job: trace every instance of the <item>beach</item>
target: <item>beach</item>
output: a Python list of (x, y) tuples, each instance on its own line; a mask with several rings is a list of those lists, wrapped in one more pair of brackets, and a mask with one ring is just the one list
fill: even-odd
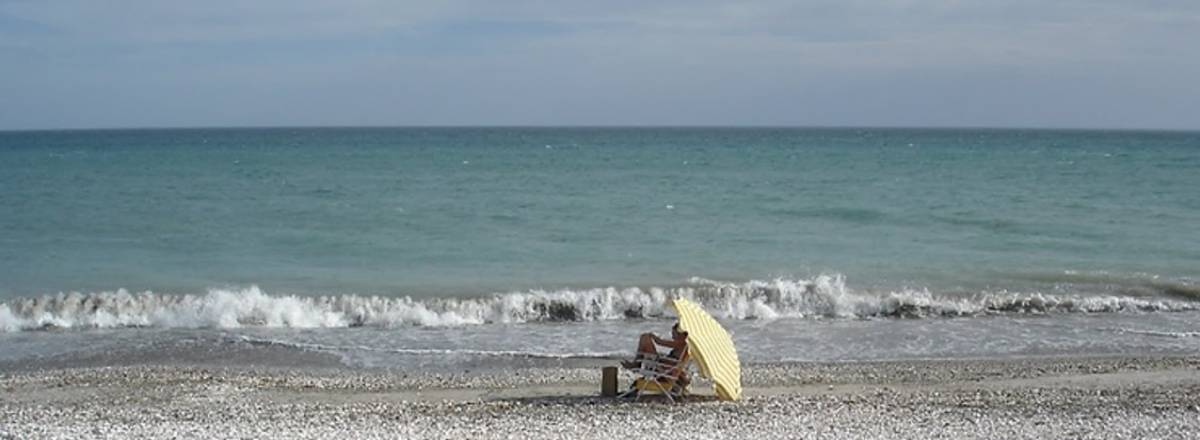
[(704, 381), (698, 381), (686, 402), (673, 404), (651, 399), (635, 402), (599, 396), (599, 368), (610, 363), (598, 359), (569, 367), (439, 374), (360, 370), (335, 367), (285, 368), (256, 365), (159, 365), (66, 367), (34, 371), (9, 371), (0, 376), (0, 438), (527, 438), (971, 438), (1191, 438), (1200, 426), (1200, 358), (1184, 356), (1121, 356), (867, 362), (747, 364), (744, 375), (745, 399), (737, 402), (717, 402)]

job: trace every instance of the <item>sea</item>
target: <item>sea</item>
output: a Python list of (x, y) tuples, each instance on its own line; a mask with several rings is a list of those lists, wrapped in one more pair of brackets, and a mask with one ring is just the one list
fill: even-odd
[(285, 367), (319, 357), (349, 368), (454, 371), (628, 357), (642, 332), (668, 333), (674, 315), (667, 301), (681, 296), (700, 303), (731, 331), (743, 363), (1196, 353), (1200, 346), (1200, 132), (969, 129), (825, 128), (522, 128), (244, 128), (30, 131), (0, 131), (0, 370), (67, 365), (245, 361)]

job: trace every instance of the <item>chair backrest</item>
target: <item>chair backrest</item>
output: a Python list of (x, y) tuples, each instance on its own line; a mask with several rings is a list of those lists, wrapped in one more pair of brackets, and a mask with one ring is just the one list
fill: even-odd
[(692, 360), (690, 355), (690, 351), (687, 346), (682, 350), (682, 354), (678, 360), (675, 364), (675, 368), (682, 372), (686, 372), (687, 368)]
[(656, 378), (677, 378), (685, 373), (691, 361), (691, 358), (688, 350), (684, 349), (681, 355), (678, 359), (665, 355), (650, 355), (643, 358), (641, 367), (636, 371), (643, 376)]

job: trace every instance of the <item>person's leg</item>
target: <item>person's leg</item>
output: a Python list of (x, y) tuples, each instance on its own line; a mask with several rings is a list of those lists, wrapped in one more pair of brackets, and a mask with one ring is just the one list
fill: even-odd
[(640, 353), (652, 354), (657, 352), (651, 333), (645, 333), (640, 336), (638, 346), (637, 353), (642, 354)]
[(657, 349), (654, 343), (651, 333), (643, 333), (639, 338), (638, 346), (634, 360), (630, 361), (625, 361), (620, 364), (628, 369), (634, 369), (639, 367), (641, 359), (648, 354), (657, 354)]

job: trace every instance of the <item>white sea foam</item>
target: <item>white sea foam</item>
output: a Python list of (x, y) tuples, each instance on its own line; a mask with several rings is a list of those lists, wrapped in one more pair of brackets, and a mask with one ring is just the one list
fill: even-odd
[(14, 315), (6, 304), (0, 304), (0, 331), (9, 332), (19, 331), (24, 326), (24, 321)]
[(969, 296), (940, 295), (924, 290), (909, 289), (886, 292), (849, 290), (840, 274), (806, 279), (776, 279), (734, 283), (695, 278), (674, 287), (537, 290), (497, 294), (480, 298), (414, 298), (347, 295), (313, 297), (265, 293), (257, 287), (238, 289), (214, 289), (202, 295), (178, 295), (143, 292), (64, 293), (33, 298), (16, 298), (0, 305), (0, 331), (13, 331), (49, 328), (102, 328), (137, 327), (190, 328), (283, 327), (300, 328), (353, 327), (445, 326), (556, 321), (588, 321), (667, 317), (673, 314), (666, 302), (676, 297), (693, 298), (721, 319), (825, 318), (920, 318), (1004, 313), (1143, 312), (1200, 310), (1200, 303), (1165, 297), (1058, 295), (1010, 292), (983, 292)]

